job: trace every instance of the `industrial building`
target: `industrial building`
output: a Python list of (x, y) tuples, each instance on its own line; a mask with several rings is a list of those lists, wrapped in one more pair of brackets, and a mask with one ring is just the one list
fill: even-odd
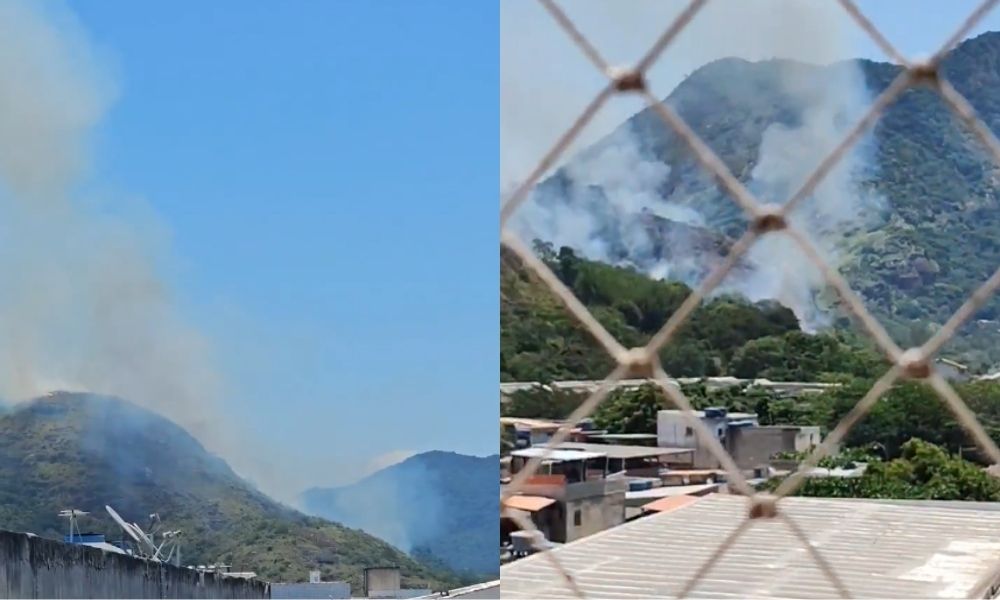
[[(755, 519), (721, 556), (713, 556), (720, 544), (747, 518), (749, 498), (715, 493), (703, 498), (671, 499), (657, 513), (549, 551), (553, 557), (537, 554), (500, 567), (502, 598), (573, 598), (574, 592), (548, 558), (557, 558), (586, 597), (644, 598), (711, 597), (806, 598), (870, 597), (875, 598), (995, 598), (1000, 590), (1000, 509), (986, 503), (856, 500), (791, 497), (780, 500), (777, 510), (792, 519), (836, 576), (832, 581), (783, 518)], [(706, 561), (712, 561), (711, 567), (703, 570)]]

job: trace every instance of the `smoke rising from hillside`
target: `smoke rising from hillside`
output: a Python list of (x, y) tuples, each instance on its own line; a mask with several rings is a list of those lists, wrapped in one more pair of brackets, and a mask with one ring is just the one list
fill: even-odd
[[(872, 101), (856, 63), (838, 62), (852, 55), (851, 25), (836, 3), (808, 3), (789, 0), (708, 3), (649, 74), (652, 87), (662, 95), (692, 71), (710, 61), (731, 56), (751, 60), (790, 58), (829, 67), (821, 75), (797, 62), (771, 63), (779, 71), (774, 92), (784, 98), (799, 121), (790, 125), (775, 123), (766, 129), (748, 185), (765, 202), (783, 203), (837, 144)], [(668, 260), (650, 259), (650, 245), (681, 244), (682, 240), (652, 240), (640, 223), (642, 210), (684, 223), (713, 226), (706, 203), (681, 192), (663, 197), (670, 168), (649, 153), (648, 141), (621, 127), (594, 150), (572, 155), (563, 191), (543, 190), (512, 222), (522, 235), (572, 247), (594, 259), (635, 264), (655, 277), (673, 277), (694, 285), (703, 274), (689, 263), (701, 258), (674, 247)], [(554, 24), (546, 28), (540, 22), (549, 16), (515, 0), (502, 11), (502, 86), (511, 88), (502, 92), (502, 177), (521, 178), (596, 92), (601, 78), (581, 57)], [(823, 281), (805, 257), (782, 235), (768, 235), (748, 255), (747, 268), (727, 278), (722, 291), (742, 293), (752, 299), (777, 299), (794, 310), (807, 330), (825, 325), (827, 318), (813, 300)], [(566, 12), (603, 53), (616, 64), (633, 62), (687, 3), (676, 2), (608, 2), (587, 0), (565, 4)], [(876, 215), (880, 200), (861, 192), (856, 181), (870, 163), (870, 148), (861, 147), (850, 153), (791, 218), (817, 240), (823, 254), (836, 263), (840, 231), (863, 226)], [(594, 143), (643, 106), (616, 98), (590, 126), (576, 148)], [(725, 87), (737, 104), (758, 102), (754, 89), (736, 85)], [(574, 200), (571, 205), (536, 200), (561, 193)], [(627, 247), (613, 251), (609, 238)], [(543, 64), (560, 70), (549, 74)]]
[(189, 430), (217, 453), (228, 443), (214, 404), (222, 392), (207, 340), (182, 318), (158, 267), (164, 235), (154, 222), (135, 213), (88, 201), (80, 186), (86, 183), (90, 135), (113, 101), (115, 89), (70, 14), (49, 3), (11, 1), (0, 3), (0, 280), (4, 281), (0, 304), (0, 395), (11, 401), (24, 400), (55, 389), (97, 392), (119, 396), (164, 414)]

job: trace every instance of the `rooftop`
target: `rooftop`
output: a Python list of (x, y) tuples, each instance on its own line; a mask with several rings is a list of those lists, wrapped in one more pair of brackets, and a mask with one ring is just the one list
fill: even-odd
[[(727, 412), (726, 417), (730, 420), (750, 420), (757, 419), (758, 415), (754, 413), (731, 412)], [(682, 414), (686, 412), (678, 409), (663, 409), (658, 411), (658, 413), (677, 414)], [(705, 418), (705, 410), (698, 410), (696, 411), (690, 411), (698, 418)]]
[(937, 360), (937, 361), (948, 366), (955, 368), (961, 371), (965, 371), (969, 368), (965, 365), (949, 359), (940, 357)]
[(518, 494), (506, 498), (502, 500), (502, 504), (509, 508), (529, 512), (537, 512), (555, 503), (555, 499), (539, 496)]
[(674, 510), (678, 510), (698, 501), (701, 497), (695, 496), (686, 495), (682, 496), (664, 497), (642, 506), (642, 512), (669, 512)]
[[(533, 447), (511, 451), (509, 456), (523, 457), (528, 459), (545, 456), (545, 460), (555, 462), (588, 460), (591, 459), (607, 457), (607, 453), (603, 452), (590, 452), (577, 450), (557, 449), (550, 450), (542, 446), (533, 446)], [(545, 452), (550, 452), (547, 456)]]
[[(576, 452), (587, 452), (603, 454), (613, 459), (653, 458), (657, 457), (682, 454), (689, 454), (694, 451), (689, 448), (654, 447), (648, 446), (600, 444), (565, 442), (558, 445), (558, 449)], [(535, 446), (540, 448), (549, 446), (544, 444)]]
[[(934, 503), (898, 503), (793, 497), (780, 500), (780, 510), (793, 519), (833, 570), (851, 597), (906, 598), (982, 598), (1000, 574), (1000, 512), (993, 510), (959, 510)], [(643, 598), (676, 598), (724, 539), (746, 518), (747, 498), (717, 493), (671, 511), (645, 517), (552, 550), (553, 557), (537, 554), (501, 567), (502, 598), (536, 598), (573, 597), (573, 592), (555, 569), (550, 558), (557, 558), (587, 597)], [(755, 521), (693, 586), (688, 595), (693, 597), (834, 598), (841, 596), (786, 524), (780, 519)]]
[(500, 599), (500, 580), (476, 584), (461, 588), (451, 590), (445, 593), (436, 593), (429, 595), (419, 597), (428, 599), (447, 598), (453, 598), (458, 597), (472, 599)]
[(520, 417), (500, 417), (500, 423), (504, 425), (532, 429), (557, 429), (564, 424), (560, 421), (543, 419)]
[(666, 486), (655, 487), (647, 490), (633, 491), (626, 492), (626, 501), (641, 502), (643, 501), (648, 502), (661, 498), (683, 496), (695, 496), (705, 494), (719, 489), (721, 484), (714, 483), (708, 484)]
[(625, 433), (619, 434), (603, 433), (601, 434), (596, 434), (588, 435), (588, 438), (610, 440), (650, 440), (654, 441), (658, 438), (655, 433)]

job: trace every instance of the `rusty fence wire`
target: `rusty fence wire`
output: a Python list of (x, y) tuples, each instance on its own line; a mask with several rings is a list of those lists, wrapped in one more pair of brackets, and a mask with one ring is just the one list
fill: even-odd
[[(512, 479), (501, 499), (501, 513), (535, 535), (538, 550), (545, 554), (573, 594), (584, 598), (571, 573), (560, 564), (556, 553), (546, 551), (535, 525), (521, 514), (504, 507), (503, 500), (519, 492), (556, 445), (566, 440), (572, 427), (591, 414), (608, 397), (618, 379), (642, 377), (654, 380), (724, 467), (734, 490), (747, 496), (748, 508), (744, 521), (717, 548), (676, 595), (684, 598), (758, 518), (781, 521), (794, 535), (840, 597), (850, 597), (850, 592), (800, 527), (789, 515), (781, 513), (780, 500), (800, 489), (806, 473), (828, 454), (896, 381), (903, 379), (925, 380), (980, 448), (995, 464), (1000, 463), (1000, 451), (954, 388), (935, 370), (933, 358), (955, 333), (1000, 287), (1000, 267), (980, 285), (935, 334), (920, 347), (900, 349), (836, 269), (826, 262), (809, 236), (790, 222), (789, 213), (809, 196), (852, 147), (875, 126), (883, 111), (908, 89), (920, 86), (932, 88), (1000, 166), (1000, 142), (977, 116), (973, 107), (945, 78), (940, 69), (943, 58), (999, 1), (983, 0), (931, 57), (918, 62), (904, 57), (851, 0), (835, 0), (888, 57), (904, 69), (873, 102), (867, 112), (783, 205), (763, 204), (727, 168), (721, 160), (673, 109), (660, 101), (650, 89), (646, 75), (680, 33), (698, 14), (709, 0), (692, 0), (632, 68), (613, 68), (554, 0), (538, 0), (594, 67), (606, 76), (608, 82), (532, 171), (500, 205), (501, 245), (513, 252), (549, 289), (618, 365), (567, 420), (541, 455), (530, 460)], [(621, 94), (637, 94), (683, 142), (723, 190), (745, 212), (751, 226), (731, 248), (727, 257), (698, 285), (644, 347), (626, 348), (611, 335), (560, 280), (506, 225), (545, 173), (555, 164), (604, 103)], [(695, 416), (690, 402), (681, 389), (673, 385), (658, 362), (658, 351), (671, 340), (702, 300), (712, 293), (755, 242), (765, 235), (786, 235), (810, 261), (841, 300), (841, 306), (887, 357), (892, 366), (772, 495), (753, 491), (723, 446)]]

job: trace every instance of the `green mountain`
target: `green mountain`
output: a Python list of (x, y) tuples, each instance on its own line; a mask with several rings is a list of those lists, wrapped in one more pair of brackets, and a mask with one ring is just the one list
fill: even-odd
[(485, 457), (467, 456), (451, 452), (434, 451), (419, 454), (377, 472), (352, 485), (338, 488), (314, 488), (303, 493), (302, 502), (307, 512), (365, 530), (410, 551), (415, 556), (438, 563), (471, 578), (496, 576), (499, 569), (498, 521), (499, 507), (498, 459), (496, 455)]
[(62, 509), (75, 508), (91, 512), (80, 521), (81, 529), (107, 533), (110, 539), (120, 539), (121, 533), (104, 511), (105, 504), (114, 507), (126, 520), (145, 525), (151, 512), (158, 512), (166, 528), (183, 530), (182, 556), (185, 564), (227, 563), (239, 570), (251, 570), (270, 581), (306, 581), (310, 570), (319, 568), (327, 579), (349, 581), (356, 590), (361, 588), (363, 567), (393, 564), (401, 568), (405, 586), (435, 588), (453, 583), (452, 579), (424, 566), (387, 543), (361, 531), (297, 512), (277, 503), (237, 476), (223, 460), (210, 454), (186, 431), (163, 417), (119, 399), (85, 394), (57, 393), (16, 406), (0, 416), (0, 528), (62, 539), (68, 524), (56, 515)]
[[(1000, 263), (1000, 169), (931, 90), (917, 89), (905, 92), (888, 110), (870, 135), (796, 215), (822, 243), (835, 264), (902, 345), (923, 342)], [(741, 212), (700, 167), (681, 140), (649, 109), (636, 114), (608, 137), (580, 153), (535, 189), (534, 201), (542, 212), (526, 211), (525, 220), (538, 219), (531, 236), (572, 247), (587, 258), (631, 265), (641, 272), (694, 285), (747, 226)], [(783, 202), (901, 70), (895, 65), (864, 60), (819, 67), (781, 59), (757, 62), (726, 58), (701, 67), (665, 98), (747, 186), (766, 201)], [(961, 43), (945, 58), (943, 72), (995, 132), (1000, 125), (1000, 33), (990, 32)], [(986, 305), (948, 351), (982, 368), (1000, 361), (1000, 300)], [(827, 290), (808, 290), (817, 313), (836, 314), (826, 325), (846, 325)], [(766, 259), (781, 262), (796, 258), (779, 247)], [(733, 291), (751, 291), (763, 281), (746, 278)], [(729, 281), (735, 282), (754, 268), (752, 256)], [(559, 225), (565, 210), (574, 211), (573, 231)], [(785, 286), (763, 270), (758, 270), (768, 285)], [(792, 279), (802, 278), (806, 269), (791, 268)]]

